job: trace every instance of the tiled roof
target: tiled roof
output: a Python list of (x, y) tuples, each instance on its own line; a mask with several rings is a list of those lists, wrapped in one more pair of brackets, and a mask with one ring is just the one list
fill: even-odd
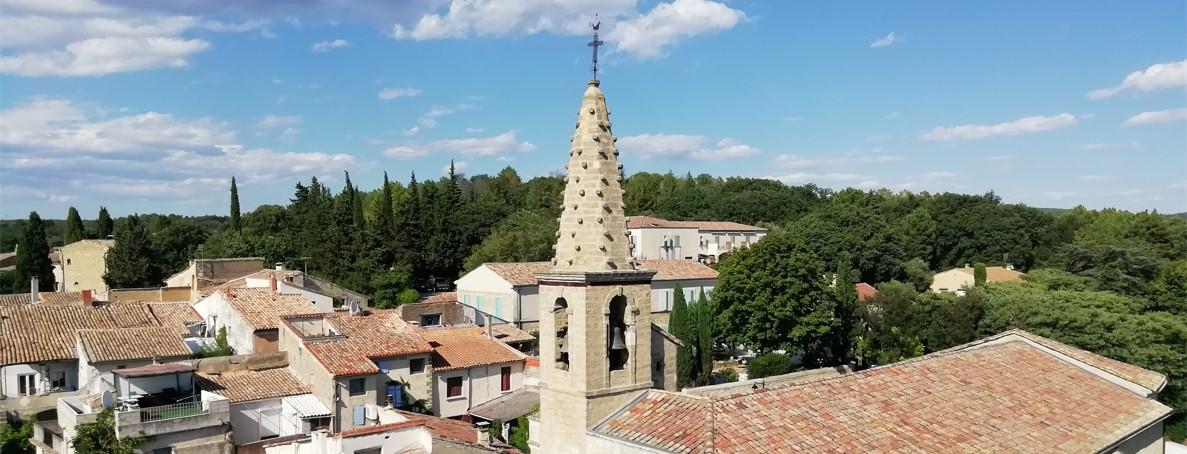
[[(691, 260), (640, 260), (638, 269), (656, 271), (653, 280), (715, 279), (718, 275), (717, 271), (699, 262)], [(535, 274), (548, 272), (552, 267), (551, 262), (494, 262), (483, 264), (513, 286), (531, 286), (538, 285)]]
[(532, 386), (526, 386), (473, 407), (467, 413), (488, 420), (510, 421), (530, 413), (534, 408), (538, 408), (540, 401), (539, 388)]
[(1156, 393), (1162, 390), (1167, 382), (1166, 376), (1131, 364), (1109, 358), (1065, 344), (1021, 330), (1012, 330), (996, 337), (1000, 337), (1009, 334), (1017, 334), (1035, 342), (1069, 356), (1116, 376), (1144, 387)]
[(224, 292), (226, 298), (236, 312), (255, 330), (277, 329), (282, 317), (292, 315), (308, 313), (316, 309), (303, 297), (299, 295), (287, 295), (275, 293), (268, 288), (242, 288), (240, 289), (229, 289)]
[(92, 307), (58, 304), (37, 304), (4, 307), (0, 307), (0, 365), (5, 365), (74, 359), (77, 358), (75, 331), (81, 329), (104, 329), (150, 327), (160, 326), (145, 304), (123, 304)]
[(858, 301), (864, 301), (870, 298), (876, 297), (879, 292), (871, 285), (865, 282), (861, 282), (854, 285), (856, 292)]
[[(140, 367), (123, 369), (117, 369), (111, 373), (119, 376), (128, 377), (137, 377), (154, 376), (183, 373), (188, 372), (193, 372), (194, 368), (188, 364), (170, 363), (163, 364), (152, 364)], [(95, 398), (100, 397), (96, 393)]]
[(673, 452), (791, 452), (820, 451), (843, 452), (1096, 452), (1171, 414), (1170, 408), (1102, 379), (1086, 370), (1019, 339), (962, 350), (941, 352), (887, 366), (830, 379), (766, 389), (726, 398), (710, 398), (650, 390), (594, 429), (602, 434)]
[(699, 231), (731, 231), (764, 232), (768, 229), (727, 221), (672, 221), (646, 216), (630, 216), (627, 220), (627, 229), (656, 228), (695, 228)]
[(481, 327), (448, 327), (444, 328), (427, 328), (422, 330), (422, 336), (434, 346), (434, 371), (444, 371), (462, 369), (480, 366), (522, 361), (526, 358), (524, 354), (511, 348), (502, 342), (487, 337)]
[(465, 443), (473, 444), (478, 442), (478, 433), (474, 426), (466, 422), (409, 412), (400, 410), (396, 410), (396, 412), (412, 421), (423, 421), (435, 438), (443, 439)]
[[(81, 304), (82, 299), (81, 292), (39, 292), (39, 304)], [(27, 304), (31, 304), (31, 297), (29, 293), (21, 293), (17, 294), (0, 294), (0, 306), (7, 306)]]
[(148, 328), (100, 329), (96, 330), (78, 330), (77, 335), (90, 362), (103, 362), (139, 359), (191, 357), (193, 353), (176, 327), (151, 327)]
[(369, 310), (360, 315), (352, 315), (347, 312), (311, 315), (308, 317), (323, 317), (337, 330), (341, 337), (335, 339), (306, 342), (305, 346), (324, 368), (334, 376), (378, 373), (379, 369), (375, 363), (377, 359), (428, 353), (432, 352), (433, 348), (416, 330), (401, 318), (398, 310)]
[(440, 293), (435, 293), (417, 302), (420, 303), (426, 303), (449, 302), (456, 302), (458, 301), (456, 292), (442, 292)]
[[(1022, 282), (1022, 277), (1026, 274), (1013, 270), (1000, 266), (988, 266), (986, 269), (986, 281), (991, 283), (1002, 282)], [(962, 267), (953, 269), (969, 275), (974, 275), (974, 267)]]
[(153, 315), (161, 326), (180, 327), (183, 332), (189, 331), (185, 327), (185, 325), (202, 321), (200, 315), (195, 311), (190, 303), (186, 302), (180, 302), (178, 303), (146, 303)]
[(411, 427), (426, 426), (426, 421), (422, 420), (410, 420), (369, 426), (357, 427), (340, 432), (339, 436), (343, 438), (349, 438), (381, 433), (403, 429)]
[(272, 399), (310, 393), (308, 387), (294, 376), (285, 366), (271, 369), (238, 371), (220, 374), (198, 374), (197, 383), (201, 389), (226, 397), (232, 402), (244, 402), (265, 399)]
[(537, 339), (530, 334), (520, 329), (509, 323), (500, 323), (491, 325), (491, 332), (495, 339), (505, 343), (529, 342)]

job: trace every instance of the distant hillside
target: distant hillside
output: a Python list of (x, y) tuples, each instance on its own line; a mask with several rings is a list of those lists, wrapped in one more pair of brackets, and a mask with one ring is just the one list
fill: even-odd
[[(7, 219), (0, 221), (0, 253), (13, 251), (23, 231), (27, 219)], [(214, 232), (222, 228), (229, 219), (225, 216), (190, 216), (168, 215), (168, 218), (192, 223), (210, 232)], [(62, 246), (62, 238), (66, 223), (64, 219), (43, 219), (46, 229), (47, 238), (51, 247)], [(156, 214), (140, 214), (142, 221), (151, 228), (155, 226), (162, 215)], [(84, 219), (83, 223), (89, 237), (93, 237), (97, 229), (97, 222), (93, 219)], [(125, 218), (116, 218), (115, 221), (117, 225)]]
[[(1074, 209), (1066, 208), (1045, 208), (1039, 207), (1038, 210), (1055, 215), (1066, 213), (1071, 211)], [(1164, 216), (1173, 217), (1179, 218), (1187, 220), (1187, 212), (1180, 212), (1182, 213), (1164, 214)]]

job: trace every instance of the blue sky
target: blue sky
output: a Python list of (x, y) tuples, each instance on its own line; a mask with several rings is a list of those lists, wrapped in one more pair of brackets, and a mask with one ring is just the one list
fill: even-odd
[(527, 178), (561, 170), (567, 157), (568, 139), (589, 71), (588, 23), (593, 12), (600, 13), (604, 46), (602, 78), (626, 170), (776, 178), (792, 184), (980, 193), (993, 189), (1007, 201), (1047, 207), (1085, 206), (1187, 212), (1187, 5), (1180, 1), (1150, 2), (800, 2), (579, 0), (411, 1), (392, 6), (380, 1), (303, 0), (299, 2), (95, 0), (0, 0), (0, 218), (24, 217), (31, 210), (59, 219), (72, 204), (90, 218), (102, 204), (118, 215), (134, 212), (225, 213), (229, 178), (238, 177), (243, 207), (286, 202), (296, 181), (316, 175), (340, 188), (344, 169), (366, 189), (377, 187), (385, 169), (396, 179), (439, 177), (451, 158), (468, 174), (492, 173), (509, 164)]

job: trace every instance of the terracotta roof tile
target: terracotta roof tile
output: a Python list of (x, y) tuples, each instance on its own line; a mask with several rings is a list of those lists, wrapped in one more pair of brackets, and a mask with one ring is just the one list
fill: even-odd
[(201, 389), (227, 397), (231, 402), (244, 402), (265, 399), (271, 399), (295, 395), (306, 394), (310, 392), (309, 388), (284, 367), (251, 371), (239, 371), (220, 374), (198, 374), (197, 383)]
[(652, 389), (593, 430), (609, 436), (675, 452), (786, 452), (822, 451), (841, 452), (1096, 452), (1169, 415), (1172, 410), (1154, 400), (1144, 398), (1019, 339), (960, 351), (946, 351), (891, 365), (840, 377), (768, 389), (726, 398), (703, 398)]
[(340, 337), (307, 341), (304, 345), (326, 370), (335, 376), (367, 374), (380, 372), (375, 362), (378, 359), (429, 353), (433, 351), (432, 346), (410, 325), (401, 318), (398, 309), (385, 310), (370, 310), (361, 315), (352, 315), (348, 312), (308, 315), (299, 318), (323, 318), (335, 328)]
[(242, 288), (225, 290), (224, 294), (231, 305), (254, 330), (276, 329), (282, 317), (309, 313), (316, 308), (303, 297), (298, 295), (289, 295), (273, 293), (270, 288)]
[[(999, 266), (988, 266), (986, 269), (986, 281), (991, 283), (1004, 282), (1021, 282), (1025, 273)], [(970, 275), (974, 275), (974, 267), (962, 267), (953, 269)]]
[(78, 330), (77, 335), (90, 362), (100, 362), (121, 361), (137, 359), (191, 357), (193, 353), (175, 327), (151, 327), (149, 328), (133, 328), (86, 330)]
[(1007, 333), (1018, 334), (1038, 343), (1109, 373), (1144, 387), (1156, 393), (1160, 391), (1168, 383), (1165, 375), (1127, 363), (1109, 358), (1059, 342), (1021, 330), (1012, 330)]
[(152, 327), (159, 326), (159, 322), (154, 318), (145, 304), (124, 304), (89, 307), (61, 304), (31, 304), (18, 306), (0, 307), (0, 365), (5, 365), (73, 359), (77, 358), (75, 331), (81, 329), (102, 329)]
[(400, 415), (405, 417), (412, 421), (423, 421), (435, 438), (450, 440), (464, 443), (473, 444), (478, 443), (478, 434), (476, 428), (469, 423), (461, 421), (414, 413), (400, 410), (396, 410)]
[[(643, 260), (639, 262), (639, 269), (657, 271), (653, 280), (716, 279), (718, 275), (717, 271), (699, 262), (691, 260)], [(483, 264), (513, 286), (531, 286), (538, 285), (535, 275), (549, 271), (552, 267), (551, 262), (494, 262)]]
[(456, 302), (458, 301), (456, 292), (443, 292), (439, 293), (436, 293), (429, 296), (418, 301), (418, 303), (426, 303), (449, 302)]
[(491, 326), (491, 332), (495, 339), (505, 343), (529, 342), (537, 340), (531, 334), (520, 329), (509, 323), (500, 323)]
[(726, 221), (672, 221), (646, 216), (630, 216), (627, 220), (627, 229), (655, 228), (695, 228), (699, 231), (734, 231), (757, 232), (766, 232), (768, 229), (749, 225)]
[[(81, 292), (39, 292), (39, 304), (81, 304), (82, 300)], [(9, 306), (16, 305), (31, 304), (31, 298), (29, 293), (20, 293), (18, 294), (4, 294), (0, 295), (0, 306)]]
[(422, 336), (434, 346), (434, 371), (455, 370), (487, 365), (523, 361), (527, 356), (501, 342), (487, 337), (481, 327), (445, 327), (443, 328), (427, 328), (422, 330)]
[(177, 303), (146, 303), (153, 315), (161, 326), (167, 326), (180, 327), (183, 332), (188, 332), (186, 325), (202, 321), (200, 315), (195, 311), (190, 303), (186, 302), (181, 302)]
[(864, 301), (871, 298), (876, 297), (879, 293), (873, 286), (865, 282), (861, 282), (854, 285), (857, 295), (857, 301)]

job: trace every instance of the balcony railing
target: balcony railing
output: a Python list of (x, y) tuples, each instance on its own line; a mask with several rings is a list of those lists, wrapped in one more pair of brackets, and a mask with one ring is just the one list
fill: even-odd
[(140, 422), (148, 422), (195, 416), (209, 414), (209, 409), (205, 407), (201, 401), (194, 402), (182, 403), (152, 407), (140, 409)]

